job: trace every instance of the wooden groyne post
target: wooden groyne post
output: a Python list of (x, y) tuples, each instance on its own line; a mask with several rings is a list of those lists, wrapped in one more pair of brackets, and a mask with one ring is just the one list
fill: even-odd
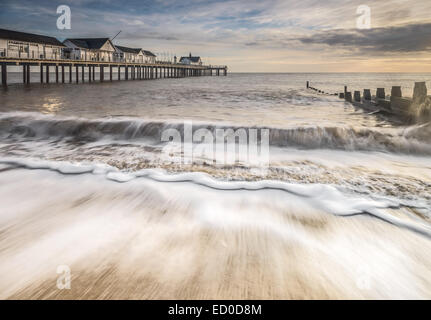
[(354, 91), (354, 101), (357, 102), (361, 102), (361, 95), (360, 91)]
[(363, 96), (364, 100), (370, 101), (372, 100), (371, 91), (370, 89), (364, 89)]
[(350, 92), (345, 92), (345, 100), (349, 102), (353, 102), (352, 97), (352, 93)]

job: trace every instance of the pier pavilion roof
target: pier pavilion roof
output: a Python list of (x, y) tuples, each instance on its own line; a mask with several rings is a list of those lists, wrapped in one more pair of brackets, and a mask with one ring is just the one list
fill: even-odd
[(56, 38), (42, 35), (27, 33), (9, 30), (4, 29), (0, 29), (0, 39), (13, 40), (17, 41), (44, 44), (63, 47), (65, 46), (58, 40)]
[(182, 57), (180, 58), (180, 62), (187, 61), (187, 60), (193, 63), (199, 63), (201, 60), (202, 59), (198, 56), (192, 56), (190, 52), (189, 56)]
[(143, 50), (140, 48), (132, 48), (126, 47), (115, 45), (116, 48), (123, 52), (138, 54)]
[(147, 50), (143, 50), (144, 54), (147, 56), (151, 56), (156, 57), (156, 55), (152, 53), (152, 52)]
[(64, 41), (69, 41), (73, 43), (76, 46), (80, 48), (87, 49), (100, 49), (109, 41), (110, 43), (110, 38), (81, 38), (77, 39), (67, 39)]

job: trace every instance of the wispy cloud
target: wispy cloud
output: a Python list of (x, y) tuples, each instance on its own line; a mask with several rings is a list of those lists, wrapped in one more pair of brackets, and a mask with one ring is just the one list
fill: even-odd
[(431, 23), (426, 23), (422, 24), (416, 24), (383, 28), (376, 28), (368, 30), (334, 30), (316, 33), (311, 36), (296, 39), (304, 44), (323, 45), (333, 46), (346, 48), (355, 53), (358, 52), (370, 54), (381, 53), (409, 53), (430, 51), (431, 47)]

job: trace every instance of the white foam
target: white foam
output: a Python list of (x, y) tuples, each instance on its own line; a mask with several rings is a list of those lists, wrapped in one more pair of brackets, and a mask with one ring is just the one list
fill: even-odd
[(335, 215), (346, 216), (366, 213), (401, 227), (409, 229), (431, 237), (431, 227), (424, 224), (407, 222), (378, 210), (386, 208), (397, 208), (402, 205), (392, 199), (383, 199), (375, 200), (365, 196), (361, 197), (344, 193), (335, 186), (324, 184), (301, 184), (270, 180), (254, 181), (223, 181), (217, 180), (205, 173), (196, 172), (190, 173), (169, 174), (161, 169), (147, 169), (136, 172), (122, 172), (114, 167), (89, 164), (81, 164), (31, 159), (12, 158), (0, 159), (0, 164), (6, 164), (33, 169), (45, 169), (70, 174), (83, 174), (87, 173), (103, 175), (109, 180), (123, 183), (142, 178), (167, 183), (191, 183), (222, 191), (241, 191), (278, 190), (302, 197), (319, 209)]

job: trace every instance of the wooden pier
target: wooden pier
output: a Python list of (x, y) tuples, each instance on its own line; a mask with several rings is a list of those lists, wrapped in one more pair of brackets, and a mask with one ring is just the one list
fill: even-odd
[[(164, 63), (138, 63), (116, 62), (91, 61), (73, 60), (48, 60), (32, 59), (10, 58), (0, 58), (2, 87), (7, 87), (8, 83), (7, 78), (8, 66), (21, 66), (23, 75), (23, 84), (30, 84), (31, 80), (30, 75), (30, 66), (39, 66), (40, 83), (80, 83), (85, 82), (85, 78), (89, 82), (95, 82), (96, 67), (99, 71), (99, 82), (107, 81), (121, 80), (122, 70), (124, 73), (124, 80), (148, 80), (168, 78), (178, 78), (222, 75), (227, 76), (227, 66), (195, 65)], [(50, 82), (50, 73), (55, 71), (55, 78)], [(117, 79), (114, 79), (114, 70), (117, 70)], [(84, 76), (87, 70), (88, 77)], [(105, 71), (107, 71), (107, 76), (105, 79)]]

